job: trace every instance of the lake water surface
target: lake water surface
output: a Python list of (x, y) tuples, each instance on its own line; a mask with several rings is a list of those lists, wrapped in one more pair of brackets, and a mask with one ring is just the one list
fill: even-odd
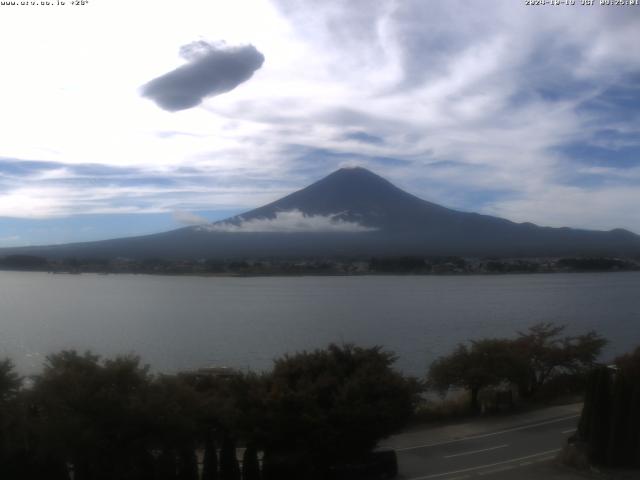
[(430, 361), (464, 340), (495, 336), (510, 336), (536, 322), (549, 321), (566, 324), (568, 333), (581, 333), (594, 328), (611, 341), (604, 355), (609, 358), (640, 344), (640, 273), (555, 274), (484, 276), (396, 276), (223, 278), (126, 275), (55, 275), (43, 273), (0, 272), (0, 356), (10, 356), (24, 374), (38, 371), (46, 354), (63, 349), (91, 350), (104, 355), (135, 352), (156, 371), (172, 371), (218, 365), (257, 369), (269, 368), (273, 358), (288, 352), (325, 346), (330, 342), (353, 342), (363, 346), (382, 345), (398, 354), (397, 366), (408, 374), (423, 375)]

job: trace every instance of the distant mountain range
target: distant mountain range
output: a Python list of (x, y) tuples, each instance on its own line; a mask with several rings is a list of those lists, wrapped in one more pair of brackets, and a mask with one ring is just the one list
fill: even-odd
[(528, 223), (517, 223), (496, 217), (453, 210), (421, 199), (400, 189), (381, 177), (363, 168), (345, 168), (337, 171), (305, 188), (269, 204), (223, 221), (186, 227), (159, 234), (92, 242), (47, 246), (0, 249), (0, 255), (27, 254), (54, 258), (161, 258), (165, 259), (230, 258), (368, 257), (375, 256), (439, 256), (452, 255), (470, 257), (489, 256), (510, 257), (592, 255), (613, 256), (640, 255), (640, 236), (623, 229), (604, 231), (543, 227)]

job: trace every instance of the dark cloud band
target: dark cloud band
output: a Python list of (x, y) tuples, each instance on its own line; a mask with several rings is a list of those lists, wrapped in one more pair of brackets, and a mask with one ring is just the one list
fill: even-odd
[(191, 108), (200, 104), (204, 98), (228, 92), (249, 79), (257, 69), (261, 67), (264, 61), (264, 56), (252, 45), (233, 47), (208, 44), (204, 42), (195, 42), (181, 48), (181, 54), (190, 62), (185, 65), (152, 80), (142, 87), (142, 95), (153, 100), (163, 109), (169, 111), (177, 111)]

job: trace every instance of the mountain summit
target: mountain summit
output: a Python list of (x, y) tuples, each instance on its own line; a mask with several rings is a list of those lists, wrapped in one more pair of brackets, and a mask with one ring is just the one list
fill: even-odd
[(387, 229), (403, 227), (413, 228), (418, 220), (427, 214), (431, 217), (452, 211), (438, 205), (420, 199), (402, 190), (383, 178), (362, 167), (340, 169), (307, 187), (269, 204), (246, 213), (241, 216), (245, 220), (260, 218), (274, 218), (278, 212), (291, 211), (299, 211), (306, 215), (313, 216), (337, 215), (341, 219), (359, 223), (369, 227)]
[(154, 235), (56, 246), (0, 250), (0, 254), (25, 253), (49, 257), (110, 258), (116, 257), (139, 258), (228, 258), (328, 257), (347, 256), (352, 257), (405, 255), (436, 256), (444, 255), (521, 257), (530, 256), (603, 255), (640, 255), (640, 236), (621, 229), (606, 232), (565, 228), (542, 227), (529, 223), (516, 223), (497, 217), (457, 211), (423, 200), (400, 189), (385, 179), (363, 168), (343, 168), (308, 186), (274, 202), (223, 221), (180, 229)]

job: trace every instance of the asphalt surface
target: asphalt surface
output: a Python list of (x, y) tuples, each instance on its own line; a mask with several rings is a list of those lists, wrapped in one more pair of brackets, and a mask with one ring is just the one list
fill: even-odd
[(535, 472), (550, 465), (568, 438), (575, 430), (579, 417), (580, 405), (550, 409), (496, 420), (482, 420), (478, 422), (430, 430), (416, 431), (394, 437), (385, 443), (397, 450), (400, 474), (398, 478), (409, 480), (460, 480), (473, 478), (494, 479), (515, 478), (521, 480), (527, 478), (536, 478)]

